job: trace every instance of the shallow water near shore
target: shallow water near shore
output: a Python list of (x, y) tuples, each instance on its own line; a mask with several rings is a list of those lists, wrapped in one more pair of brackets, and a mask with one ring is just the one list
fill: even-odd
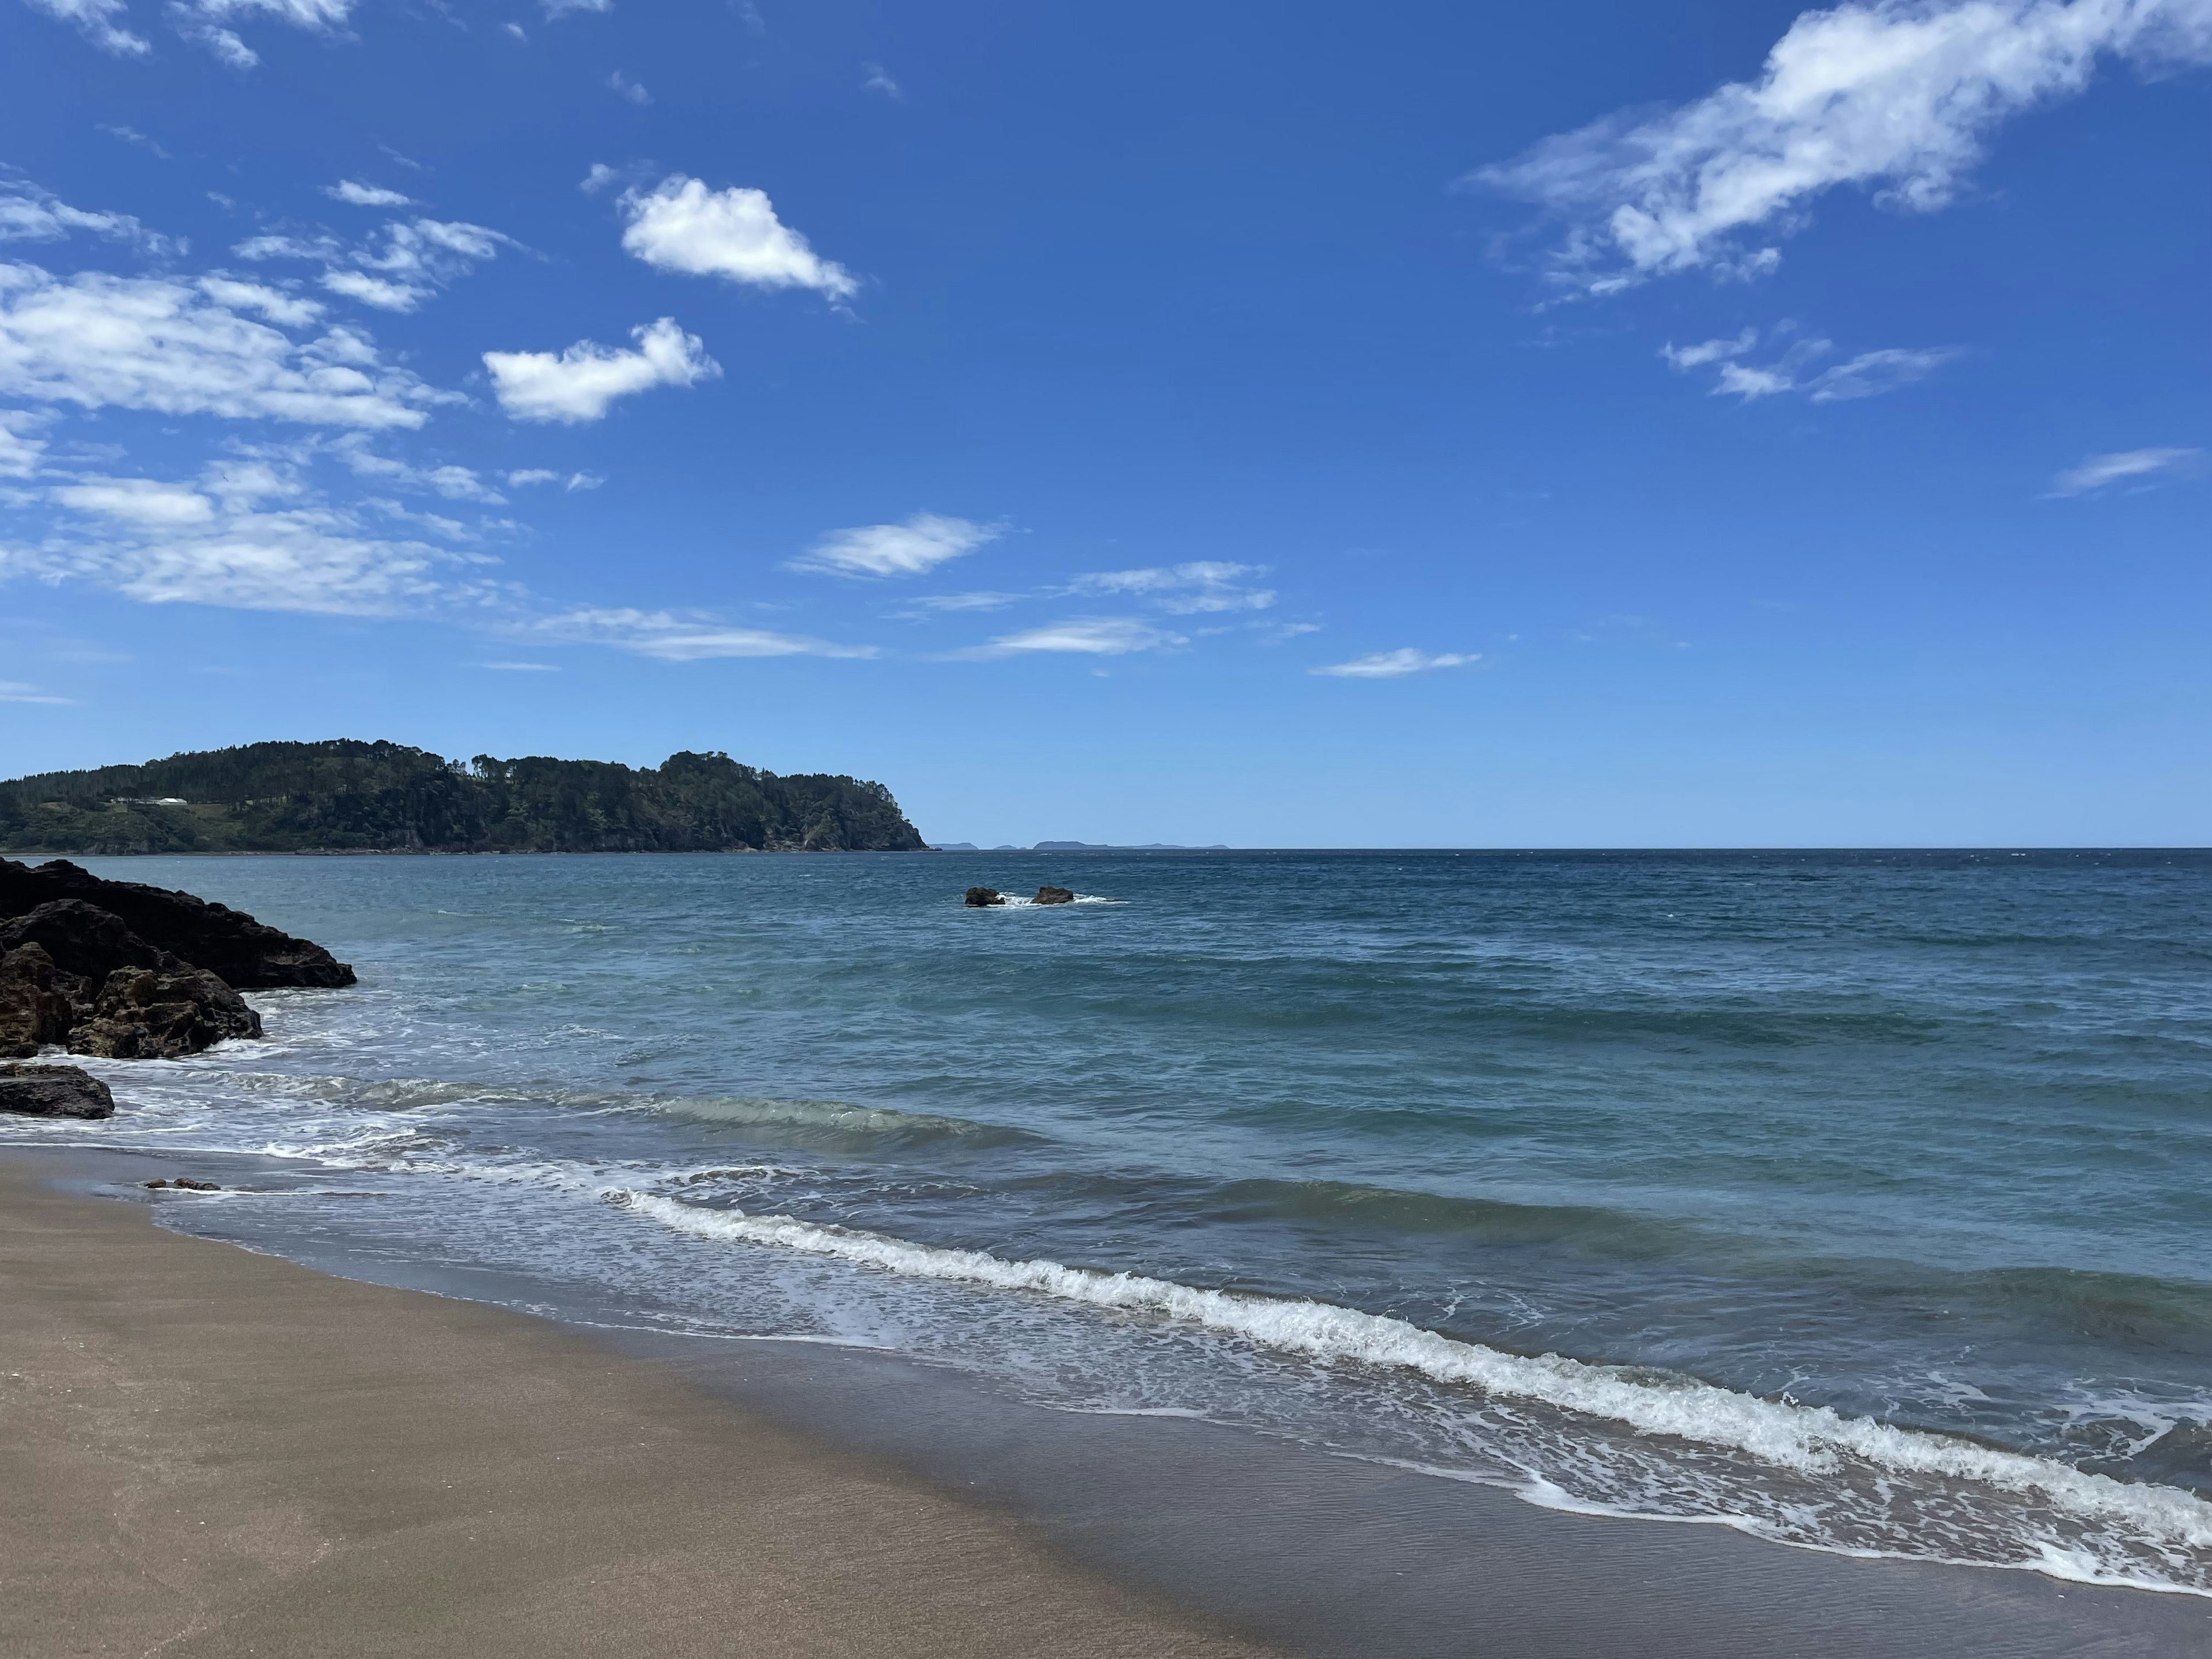
[[(362, 973), (349, 992), (256, 994), (270, 1038), (179, 1063), (100, 1065), (125, 1109), (81, 1137), (106, 1145), (265, 1154), (293, 1176), (167, 1211), (170, 1223), (305, 1258), (337, 1248), (538, 1287), (544, 1304), (652, 1329), (847, 1342), (927, 1359), (1039, 1403), (1085, 1411), (1191, 1414), (1332, 1451), (1500, 1486), (1553, 1508), (1725, 1523), (1774, 1540), (1845, 1553), (1976, 1563), (2202, 1595), (2212, 1591), (2212, 855), (2170, 854), (1090, 854), (772, 857), (98, 860), (99, 873), (198, 890), (327, 944)], [(962, 889), (1048, 881), (1115, 903), (969, 911)], [(0, 1140), (52, 1142), (53, 1126), (10, 1123)]]

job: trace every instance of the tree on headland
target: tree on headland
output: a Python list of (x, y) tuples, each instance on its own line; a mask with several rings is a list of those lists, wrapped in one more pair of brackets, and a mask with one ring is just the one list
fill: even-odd
[(0, 782), (0, 851), (91, 854), (179, 852), (531, 852), (807, 850), (921, 850), (924, 844), (884, 785), (837, 775), (781, 775), (744, 765), (721, 752), (678, 752), (657, 768), (538, 757), (504, 760), (481, 754), (465, 763), (391, 742), (268, 743), (183, 754), (142, 764), (44, 774)]

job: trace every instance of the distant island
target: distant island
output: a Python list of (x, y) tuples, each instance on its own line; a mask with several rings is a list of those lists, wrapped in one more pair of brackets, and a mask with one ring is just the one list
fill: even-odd
[(1026, 850), (1006, 843), (988, 849), (971, 842), (940, 842), (930, 844), (931, 850), (950, 852), (976, 851), (1012, 851), (1030, 850), (1045, 852), (1089, 850), (1231, 850), (1225, 842), (1194, 847), (1175, 843), (1113, 844), (1084, 842), (1078, 841), (1042, 841)]
[(884, 785), (841, 775), (774, 774), (735, 763), (725, 753), (678, 752), (657, 768), (543, 757), (457, 761), (385, 740), (263, 743), (90, 770), (48, 773), (0, 782), (0, 852), (106, 856), (164, 853), (921, 851), (926, 845)]

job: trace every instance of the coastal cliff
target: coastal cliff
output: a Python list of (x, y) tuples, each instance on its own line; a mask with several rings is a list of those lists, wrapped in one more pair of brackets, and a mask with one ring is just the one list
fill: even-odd
[(837, 775), (780, 775), (738, 763), (723, 753), (678, 752), (657, 768), (543, 757), (455, 761), (390, 741), (270, 742), (84, 771), (48, 773), (0, 782), (0, 851), (89, 855), (218, 852), (629, 852), (923, 850), (923, 841), (884, 785)]

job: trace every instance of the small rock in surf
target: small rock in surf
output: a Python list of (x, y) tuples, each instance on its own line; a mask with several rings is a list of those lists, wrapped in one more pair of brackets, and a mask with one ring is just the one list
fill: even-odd
[(964, 902), (968, 907), (981, 908), (1004, 905), (1007, 901), (997, 890), (978, 886), (966, 890)]
[(1033, 902), (1039, 905), (1064, 904), (1074, 902), (1076, 896), (1072, 890), (1060, 887), (1047, 885), (1040, 888)]

